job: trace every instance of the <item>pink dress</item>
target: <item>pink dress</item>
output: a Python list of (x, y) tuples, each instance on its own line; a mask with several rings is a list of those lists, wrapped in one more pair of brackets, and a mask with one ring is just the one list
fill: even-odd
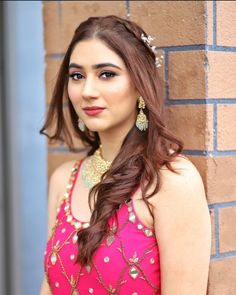
[[(109, 219), (110, 233), (103, 241), (95, 253), (91, 265), (82, 267), (75, 262), (78, 252), (76, 233), (82, 228), (89, 226), (89, 224), (78, 220), (72, 215), (71, 206), (71, 196), (78, 174), (81, 162), (73, 167), (69, 183), (63, 199), (58, 209), (56, 223), (51, 235), (47, 243), (45, 254), (44, 264), (46, 276), (53, 295), (76, 295), (96, 294), (101, 295), (110, 294), (133, 295), (142, 295), (161, 294), (160, 279), (160, 265), (158, 244), (157, 244), (154, 230), (145, 226), (139, 219), (135, 212), (132, 199), (121, 205), (117, 212), (118, 220), (117, 224), (113, 217)], [(118, 231), (114, 236), (113, 231), (118, 227)]]

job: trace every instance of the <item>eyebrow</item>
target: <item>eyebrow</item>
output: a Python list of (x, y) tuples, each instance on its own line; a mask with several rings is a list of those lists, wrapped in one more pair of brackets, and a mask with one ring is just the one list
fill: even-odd
[[(110, 63), (102, 63), (98, 64), (92, 65), (92, 69), (97, 69), (105, 67), (113, 67), (118, 69), (120, 70), (122, 69), (118, 66), (114, 64)], [(69, 66), (69, 70), (71, 68), (83, 69), (83, 66), (80, 65), (75, 63), (71, 63)]]

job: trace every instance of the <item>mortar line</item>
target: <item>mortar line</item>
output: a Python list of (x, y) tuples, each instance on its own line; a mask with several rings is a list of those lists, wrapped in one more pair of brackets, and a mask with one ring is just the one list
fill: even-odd
[(219, 260), (232, 257), (236, 257), (236, 251), (230, 251), (226, 252), (220, 253), (216, 255), (215, 253), (215, 255), (211, 255), (211, 260)]
[(216, 157), (219, 156), (236, 156), (236, 150), (226, 150), (220, 151), (202, 150), (194, 150), (184, 149), (183, 152), (185, 155), (200, 156)]
[(236, 200), (234, 201), (223, 202), (217, 203), (209, 204), (209, 208), (211, 209), (218, 208), (229, 208), (236, 207)]
[[(204, 50), (208, 51), (227, 52), (236, 52), (236, 47), (221, 46), (207, 45), (188, 45), (186, 46), (168, 47), (157, 47), (157, 50), (163, 50), (166, 52), (164, 53), (171, 52), (175, 52), (194, 51)], [(65, 53), (52, 53), (50, 54), (46, 54), (45, 57), (49, 58), (60, 59), (64, 57)]]
[(217, 103), (214, 103), (213, 108), (213, 148), (214, 152), (216, 152), (218, 147), (218, 140), (217, 135), (218, 137), (217, 130)]
[(167, 102), (168, 105), (178, 105), (191, 104), (195, 105), (196, 104), (216, 104), (214, 103), (223, 104), (236, 104), (236, 98), (229, 98), (231, 99), (223, 98), (216, 98), (218, 99), (211, 98), (203, 99), (205, 98), (191, 99), (184, 99), (186, 98), (177, 99), (171, 98), (173, 99), (168, 99)]
[(196, 44), (192, 45), (182, 45), (166, 46), (156, 46), (157, 50), (165, 50), (169, 52), (170, 51), (192, 51), (201, 50), (205, 50), (205, 46), (207, 45), (204, 44)]
[(131, 18), (130, 7), (130, 1), (129, 0), (125, 0), (125, 4), (126, 14), (126, 18), (129, 20)]
[(213, 2), (213, 46), (216, 47), (217, 45), (217, 4), (216, 0), (211, 1)]
[(234, 46), (228, 46), (216, 45), (198, 44), (195, 44), (191, 45), (183, 45), (165, 46), (157, 46), (157, 50), (165, 50), (169, 52), (182, 51), (197, 51), (201, 50), (214, 51), (223, 51), (236, 52), (236, 47)]
[(206, 50), (211, 51), (226, 52), (236, 52), (236, 47), (232, 46), (227, 46), (211, 45), (206, 45)]
[[(183, 154), (193, 156), (207, 156), (211, 157), (224, 156), (236, 156), (236, 150), (230, 151), (221, 151), (213, 152), (215, 151), (197, 150), (185, 150), (184, 148), (183, 153)], [(62, 145), (62, 146), (53, 147), (49, 147), (48, 150), (49, 152), (53, 152), (57, 153), (60, 152), (64, 153), (66, 152), (70, 153), (71, 151), (66, 147)], [(76, 152), (82, 152), (86, 150), (87, 149), (80, 148), (73, 150)]]
[(204, 24), (205, 34), (204, 36), (205, 40), (205, 44), (209, 43), (208, 42), (208, 8), (207, 3), (208, 2), (204, 1), (204, 12), (205, 10), (204, 17)]
[(165, 101), (168, 105), (169, 95), (169, 55), (168, 51), (164, 50), (165, 54), (164, 55), (164, 60), (165, 68), (164, 73), (165, 89)]

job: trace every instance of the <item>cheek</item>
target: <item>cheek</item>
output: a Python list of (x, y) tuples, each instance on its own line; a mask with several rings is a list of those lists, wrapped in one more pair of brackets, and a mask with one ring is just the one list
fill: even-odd
[(130, 85), (131, 84), (127, 84), (127, 81), (123, 81), (123, 82), (106, 88), (103, 92), (104, 93), (104, 97), (107, 102), (111, 107), (113, 106), (119, 109), (120, 108), (128, 107), (128, 108), (137, 106), (136, 105), (137, 99), (131, 89), (132, 89)]
[(121, 118), (132, 117), (136, 114), (137, 104), (137, 100), (133, 97), (130, 96), (130, 92), (129, 95), (120, 97), (120, 95), (116, 97), (114, 96), (108, 103), (111, 115), (118, 118), (123, 117)]
[(78, 89), (72, 84), (68, 83), (68, 87), (67, 90), (69, 98), (73, 104), (79, 101), (79, 97), (80, 97), (78, 94)]

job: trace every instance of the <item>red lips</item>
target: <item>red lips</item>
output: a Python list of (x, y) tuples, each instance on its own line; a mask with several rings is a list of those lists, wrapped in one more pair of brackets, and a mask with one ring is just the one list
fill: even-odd
[(97, 106), (90, 106), (92, 107), (87, 107), (83, 108), (84, 111), (87, 115), (92, 116), (96, 115), (102, 112), (105, 108)]

